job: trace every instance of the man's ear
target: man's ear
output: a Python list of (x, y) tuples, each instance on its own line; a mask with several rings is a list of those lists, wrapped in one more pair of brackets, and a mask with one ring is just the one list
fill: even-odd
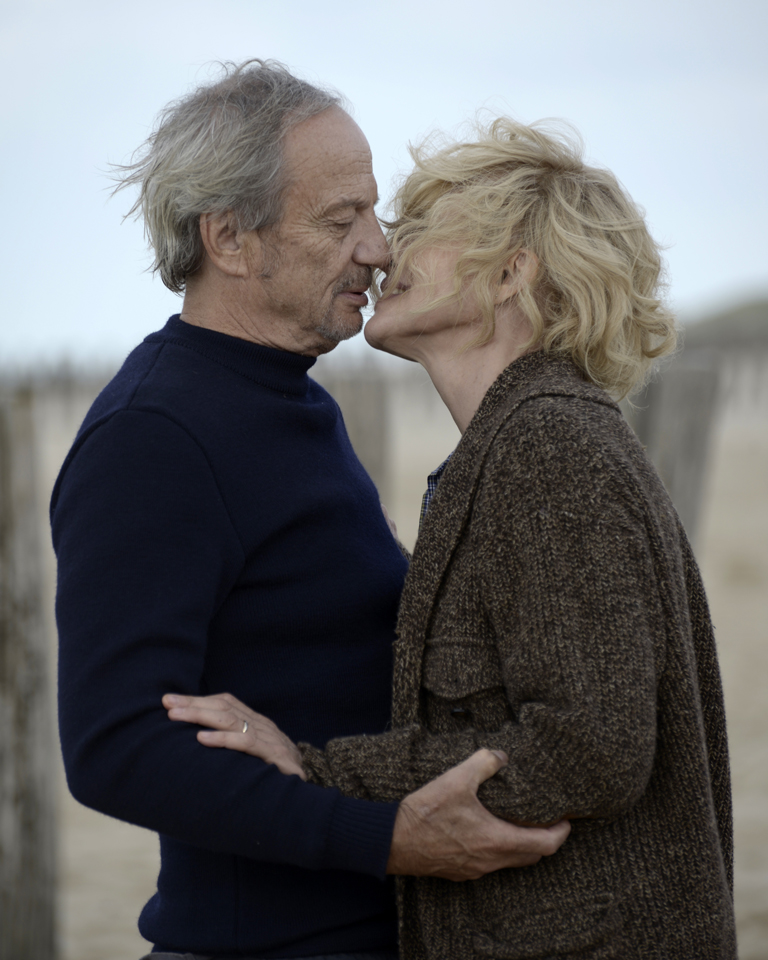
[(511, 256), (507, 262), (500, 282), (497, 288), (494, 301), (497, 306), (513, 298), (523, 287), (532, 283), (537, 275), (539, 264), (538, 257), (529, 250), (521, 249)]
[(227, 275), (239, 277), (248, 277), (253, 268), (254, 240), (258, 249), (260, 245), (256, 233), (242, 231), (239, 227), (235, 216), (230, 210), (220, 214), (214, 213), (205, 213), (200, 215), (199, 226), (202, 241), (208, 257), (217, 268)]

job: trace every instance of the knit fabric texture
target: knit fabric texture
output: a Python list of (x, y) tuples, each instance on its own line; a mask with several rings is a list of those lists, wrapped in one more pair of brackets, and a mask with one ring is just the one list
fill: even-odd
[(198, 744), (195, 726), (169, 720), (160, 700), (164, 693), (203, 694), (229, 692), (275, 720), (289, 735), (322, 746), (332, 736), (382, 732), (390, 724), (393, 628), (407, 564), (384, 519), (376, 490), (351, 448), (337, 403), (307, 375), (313, 359), (271, 349), (172, 319), (136, 349), (91, 409), (59, 477), (52, 504), (53, 534), (59, 562), (57, 611), (60, 639), (60, 732), (68, 779), (74, 796), (91, 807), (161, 833), (161, 869), (157, 890), (140, 917), (141, 934), (165, 950), (231, 956), (283, 957), (385, 949), (396, 943), (394, 894), (384, 876), (397, 806), (348, 798), (282, 773), (252, 756)]
[(702, 583), (683, 529), (659, 477), (614, 402), (565, 359), (534, 353), (515, 361), (491, 387), (440, 480), (416, 546), (401, 603), (395, 656), (393, 730), (381, 736), (333, 740), (322, 751), (303, 744), (304, 764), (313, 782), (340, 787), (348, 795), (386, 801), (401, 798), (482, 747), (506, 750), (510, 763), (480, 788), (479, 798), (497, 816), (529, 824), (572, 818), (572, 833), (560, 851), (529, 868), (507, 869), (467, 883), (407, 877), (398, 882), (403, 960), (465, 960), (472, 957), (524, 958), (564, 956), (629, 960), (722, 960), (736, 956), (732, 899), (732, 819), (725, 720), (714, 638)]

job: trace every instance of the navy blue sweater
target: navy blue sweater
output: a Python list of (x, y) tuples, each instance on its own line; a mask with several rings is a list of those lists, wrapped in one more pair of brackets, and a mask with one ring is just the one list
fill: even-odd
[(374, 486), (350, 447), (338, 405), (306, 374), (314, 361), (188, 325), (176, 317), (134, 351), (87, 415), (54, 489), (51, 515), (58, 565), (57, 617), (60, 637), (60, 731), (69, 785), (76, 798), (97, 810), (160, 832), (162, 862), (157, 892), (141, 913), (140, 932), (165, 950), (284, 957), (384, 948), (395, 942), (394, 906), (384, 874), (397, 805), (358, 801), (290, 777), (246, 754), (201, 746), (193, 726), (168, 720), (160, 701), (163, 692), (208, 693), (229, 691), (276, 722), (290, 737), (322, 746), (332, 737), (384, 731), (390, 721), (393, 626), (407, 565), (384, 521)]

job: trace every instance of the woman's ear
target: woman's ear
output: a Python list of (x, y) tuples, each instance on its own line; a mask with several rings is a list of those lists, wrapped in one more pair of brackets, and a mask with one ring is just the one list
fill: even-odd
[(224, 273), (231, 276), (247, 277), (252, 267), (253, 254), (260, 252), (253, 249), (255, 241), (257, 247), (261, 246), (256, 233), (241, 231), (231, 210), (220, 214), (208, 213), (200, 215), (199, 226), (201, 239), (208, 257), (215, 266)]
[(539, 263), (538, 257), (534, 253), (522, 248), (510, 257), (504, 269), (495, 297), (495, 304), (500, 305), (515, 296), (525, 286), (531, 284), (534, 280), (538, 271)]

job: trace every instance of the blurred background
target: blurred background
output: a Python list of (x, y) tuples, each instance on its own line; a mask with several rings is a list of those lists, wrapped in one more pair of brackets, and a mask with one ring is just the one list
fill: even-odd
[[(437, 128), (456, 132), (470, 117), (508, 113), (527, 123), (547, 116), (568, 119), (582, 132), (588, 157), (612, 169), (647, 212), (654, 235), (666, 246), (670, 298), (686, 325), (685, 348), (626, 413), (660, 469), (700, 557), (717, 630), (731, 738), (736, 826), (736, 899), (741, 955), (746, 960), (768, 959), (768, 703), (763, 692), (768, 666), (768, 205), (765, 184), (768, 120), (767, 6), (754, 0), (734, 0), (726, 10), (707, 0), (650, 0), (642, 5), (544, 0), (534, 5), (485, 0), (470, 3), (391, 0), (383, 9), (345, 0), (323, 5), (307, 2), (136, 0), (132, 6), (29, 0), (0, 8), (0, 73), (3, 83), (0, 167), (6, 228), (2, 235), (3, 295), (0, 323), (0, 960), (136, 960), (148, 948), (135, 929), (139, 909), (154, 890), (158, 862), (155, 836), (82, 808), (68, 796), (60, 768), (54, 723), (55, 639), (52, 606), (55, 567), (47, 530), (47, 501), (60, 464), (92, 399), (133, 346), (180, 308), (180, 300), (147, 272), (149, 260), (140, 224), (121, 220), (134, 199), (124, 194), (110, 200), (109, 164), (126, 162), (150, 132), (160, 107), (216, 75), (215, 61), (275, 57), (309, 80), (340, 89), (371, 143), (384, 214), (394, 181), (408, 168), (407, 145)], [(413, 545), (425, 477), (454, 447), (459, 435), (423, 372), (413, 365), (376, 355), (358, 338), (319, 361), (312, 373), (338, 397), (357, 451), (373, 476), (406, 544)]]

